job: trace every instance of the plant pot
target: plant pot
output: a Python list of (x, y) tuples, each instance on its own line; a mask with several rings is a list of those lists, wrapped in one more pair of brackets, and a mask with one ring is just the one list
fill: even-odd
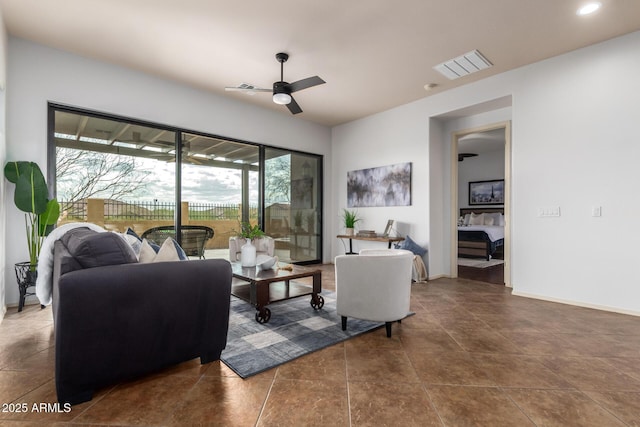
[(354, 228), (345, 228), (346, 235), (349, 236), (353, 236), (354, 234)]
[(24, 306), (26, 297), (28, 296), (35, 295), (35, 292), (28, 292), (28, 288), (35, 287), (37, 276), (37, 265), (33, 265), (28, 261), (26, 262), (17, 263), (14, 265), (19, 291), (19, 301), (18, 312), (21, 312)]

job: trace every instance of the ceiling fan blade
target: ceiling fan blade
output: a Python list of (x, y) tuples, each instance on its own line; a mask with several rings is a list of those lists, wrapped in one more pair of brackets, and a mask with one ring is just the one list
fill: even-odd
[(252, 92), (272, 92), (272, 89), (260, 88), (255, 87), (251, 88), (243, 87), (225, 87), (225, 91), (231, 91)]
[(292, 96), (291, 98), (291, 101), (288, 105), (287, 103), (287, 107), (292, 114), (296, 114), (304, 112)]
[(317, 76), (307, 78), (289, 84), (290, 90), (291, 88), (291, 93), (308, 88), (322, 84), (326, 83), (324, 80)]

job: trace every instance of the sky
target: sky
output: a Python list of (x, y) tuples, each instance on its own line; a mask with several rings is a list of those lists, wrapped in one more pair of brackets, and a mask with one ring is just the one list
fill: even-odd
[[(181, 200), (193, 203), (237, 204), (241, 203), (242, 193), (242, 171), (238, 169), (220, 168), (184, 163), (182, 167), (182, 191)], [(117, 198), (124, 202), (139, 201), (148, 202), (173, 203), (175, 199), (175, 162), (143, 157), (135, 157), (111, 154), (106, 155), (125, 158), (121, 160), (117, 160), (109, 164), (110, 172), (100, 173), (103, 188), (117, 176), (122, 176), (122, 172), (118, 172), (117, 163), (122, 161), (130, 167), (142, 173), (135, 174), (135, 178), (144, 180), (144, 185), (134, 193), (127, 196)], [(94, 152), (91, 156), (82, 158), (81, 166), (74, 171), (69, 171), (64, 174), (64, 178), (58, 176), (58, 196), (62, 201), (70, 197), (69, 192), (75, 192), (82, 180), (79, 174), (91, 176), (97, 176), (90, 172), (93, 162), (101, 163), (96, 157), (100, 158), (102, 154)], [(258, 203), (258, 171), (249, 173), (249, 196), (251, 204)], [(289, 180), (289, 175), (274, 171), (274, 182), (278, 182), (282, 179)], [(98, 198), (111, 198), (113, 193), (97, 192), (92, 196)], [(288, 170), (288, 163), (270, 163), (268, 167), (280, 169), (284, 166)]]
[[(182, 168), (182, 200), (194, 203), (241, 203), (241, 171), (221, 168), (184, 164)], [(160, 202), (173, 202), (175, 198), (174, 190), (175, 184), (175, 164), (151, 159), (145, 159), (137, 158), (135, 162), (141, 164), (141, 169), (150, 171), (148, 178), (148, 184), (143, 194), (140, 195), (142, 200), (149, 201), (156, 199)], [(250, 173), (250, 200), (257, 203), (258, 199), (257, 173)]]

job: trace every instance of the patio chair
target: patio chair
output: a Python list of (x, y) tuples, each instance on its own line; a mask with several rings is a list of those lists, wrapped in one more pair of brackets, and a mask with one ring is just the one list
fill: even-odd
[[(204, 249), (206, 242), (214, 236), (214, 230), (208, 226), (190, 225), (184, 225), (180, 227), (181, 229), (181, 246), (187, 256), (196, 256), (204, 260)], [(158, 226), (145, 231), (141, 237), (160, 245), (165, 241), (168, 236), (176, 240), (175, 226)]]

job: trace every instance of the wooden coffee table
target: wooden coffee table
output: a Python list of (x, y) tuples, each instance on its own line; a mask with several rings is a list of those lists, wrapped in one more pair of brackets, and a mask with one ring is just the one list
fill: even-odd
[[(232, 262), (233, 277), (241, 280), (233, 282), (231, 294), (247, 302), (256, 307), (255, 320), (260, 323), (267, 323), (271, 316), (271, 310), (265, 306), (271, 303), (307, 295), (312, 295), (310, 305), (316, 310), (322, 308), (324, 304), (324, 298), (319, 294), (321, 290), (321, 269), (293, 265), (292, 271), (280, 269), (259, 270), (255, 267), (243, 268), (239, 262)], [(296, 279), (307, 278), (312, 277), (312, 285), (292, 281)]]

